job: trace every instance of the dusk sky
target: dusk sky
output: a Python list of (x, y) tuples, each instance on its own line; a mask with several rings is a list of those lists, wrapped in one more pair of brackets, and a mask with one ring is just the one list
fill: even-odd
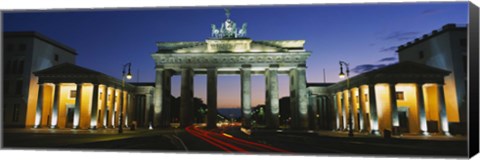
[[(397, 56), (395, 51), (398, 46), (430, 32), (448, 23), (467, 24), (468, 2), (444, 3), (355, 4), (329, 5), (267, 6), (231, 7), (231, 19), (239, 25), (245, 22), (248, 23), (248, 36), (254, 40), (306, 40), (305, 49), (312, 53), (307, 62), (307, 82), (324, 82), (322, 70), (326, 69), (326, 82), (338, 82), (339, 59), (350, 63), (351, 77), (364, 70), (374, 68), (379, 65), (397, 63)], [(96, 70), (120, 79), (123, 64), (131, 61), (134, 78), (129, 82), (136, 82), (138, 77), (140, 82), (154, 82), (155, 77), (154, 62), (150, 55), (156, 51), (156, 41), (204, 41), (210, 36), (211, 24), (219, 25), (225, 21), (224, 9), (220, 7), (199, 8), (165, 8), (106, 10), (90, 10), (26, 12), (6, 12), (3, 16), (3, 31), (36, 31), (77, 50), (77, 65)], [(240, 106), (240, 76), (218, 76), (218, 107), (228, 108)], [(264, 103), (265, 95), (264, 75), (252, 76), (252, 106)], [(206, 75), (196, 75), (194, 84), (195, 90), (194, 95), (206, 101)], [(289, 96), (288, 76), (282, 74), (279, 78), (280, 97)], [(173, 76), (172, 81), (172, 95), (180, 96), (180, 76)]]

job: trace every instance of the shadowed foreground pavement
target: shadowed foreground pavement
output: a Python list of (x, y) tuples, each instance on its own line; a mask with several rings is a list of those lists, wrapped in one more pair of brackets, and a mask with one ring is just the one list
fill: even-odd
[(45, 149), (68, 150), (111, 151), (119, 151), (174, 152), (219, 152), (263, 153), (274, 154), (281, 152), (285, 154), (318, 154), (341, 155), (383, 155), (387, 156), (396, 155), (440, 157), (465, 157), (467, 152), (467, 140), (451, 138), (446, 141), (439, 137), (435, 140), (415, 139), (410, 137), (385, 139), (380, 137), (358, 136), (352, 138), (346, 137), (342, 133), (328, 132), (290, 132), (286, 131), (280, 132), (272, 130), (253, 130), (251, 135), (247, 135), (240, 131), (239, 126), (225, 126), (212, 130), (207, 130), (200, 127), (187, 129), (139, 130), (133, 131), (125, 130), (123, 134), (118, 134), (116, 129), (81, 130), (65, 129), (10, 129), (4, 130), (3, 143), (3, 148), (20, 149)]

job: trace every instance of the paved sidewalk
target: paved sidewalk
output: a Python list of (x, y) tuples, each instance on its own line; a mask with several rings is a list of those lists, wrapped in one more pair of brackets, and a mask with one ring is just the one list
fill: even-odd
[[(402, 134), (400, 135), (392, 135), (392, 139), (401, 139), (422, 140), (430, 140), (451, 141), (466, 141), (468, 137), (464, 136), (460, 136), (458, 135), (452, 136), (448, 136), (436, 134), (427, 135), (427, 136), (423, 135), (413, 134)], [(316, 131), (317, 135), (336, 137), (348, 137), (348, 131)], [(354, 137), (359, 138), (385, 138), (381, 135), (375, 135), (368, 133), (362, 133), (354, 132)]]
[[(4, 133), (26, 133), (53, 134), (107, 134), (105, 135), (112, 134), (119, 134), (118, 132), (118, 128), (111, 128), (89, 129), (78, 129), (64, 128), (60, 129), (40, 128), (9, 128), (1, 130)], [(173, 129), (172, 129), (151, 130), (142, 128), (138, 128), (133, 131), (128, 128), (124, 128), (122, 134), (140, 134), (144, 133), (146, 134), (151, 133), (155, 133), (159, 131), (173, 131)]]
[[(306, 130), (301, 131), (295, 130), (284, 130), (280, 129), (276, 130), (266, 129), (262, 129), (256, 128), (258, 129), (252, 129), (252, 133), (273, 133), (271, 132), (279, 133), (302, 134), (316, 134), (320, 136), (337, 137), (348, 137), (348, 131), (336, 131), (318, 130), (320, 131)], [(410, 134), (392, 135), (391, 139), (395, 139), (416, 140), (425, 140), (446, 141), (466, 141), (467, 137), (466, 136), (454, 135), (449, 136), (441, 135), (434, 133), (430, 134), (432, 135), (426, 135)], [(381, 139), (385, 139), (382, 134), (376, 135), (365, 132), (354, 132), (354, 137), (357, 138), (366, 138)]]

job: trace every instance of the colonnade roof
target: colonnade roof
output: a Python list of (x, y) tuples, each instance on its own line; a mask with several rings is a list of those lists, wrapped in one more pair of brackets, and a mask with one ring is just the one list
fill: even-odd
[[(68, 63), (61, 63), (63, 64), (56, 65), (33, 73), (34, 75), (39, 77), (39, 83), (85, 83), (102, 84), (107, 85), (110, 87), (122, 87), (122, 81), (97, 71), (79, 66), (74, 64)], [(125, 86), (127, 90), (133, 89), (134, 86), (125, 82)]]
[(354, 77), (350, 77), (347, 84), (347, 80), (342, 81), (328, 87), (329, 91), (336, 91), (357, 87), (364, 85), (382, 83), (394, 83), (392, 84), (401, 83), (431, 83), (444, 84), (444, 77), (451, 73), (448, 71), (441, 69), (418, 63), (409, 61), (405, 61), (387, 66), (382, 68), (363, 73)]

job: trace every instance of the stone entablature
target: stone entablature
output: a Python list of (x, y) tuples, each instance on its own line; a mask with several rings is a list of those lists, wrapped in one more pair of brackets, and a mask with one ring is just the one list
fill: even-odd
[(206, 43), (188, 42), (160, 42), (156, 45), (159, 47), (158, 52), (151, 54), (156, 63), (156, 68), (161, 68), (172, 69), (177, 72), (182, 68), (193, 68), (195, 73), (202, 73), (208, 68), (217, 68), (220, 74), (228, 74), (239, 71), (243, 65), (247, 65), (251, 67), (253, 72), (263, 71), (273, 65), (278, 66), (278, 71), (287, 73), (291, 69), (300, 66), (305, 66), (307, 59), (311, 53), (303, 49), (304, 40), (274, 41), (253, 41), (247, 38), (241, 38), (237, 39), (207, 39)]
[(292, 40), (270, 41), (254, 41), (248, 38), (238, 38), (234, 39), (232, 38), (230, 39), (208, 39), (204, 42), (157, 42), (158, 49), (157, 53), (208, 53), (212, 54), (227, 53), (263, 53), (286, 52), (305, 52), (304, 48), (305, 40)]

